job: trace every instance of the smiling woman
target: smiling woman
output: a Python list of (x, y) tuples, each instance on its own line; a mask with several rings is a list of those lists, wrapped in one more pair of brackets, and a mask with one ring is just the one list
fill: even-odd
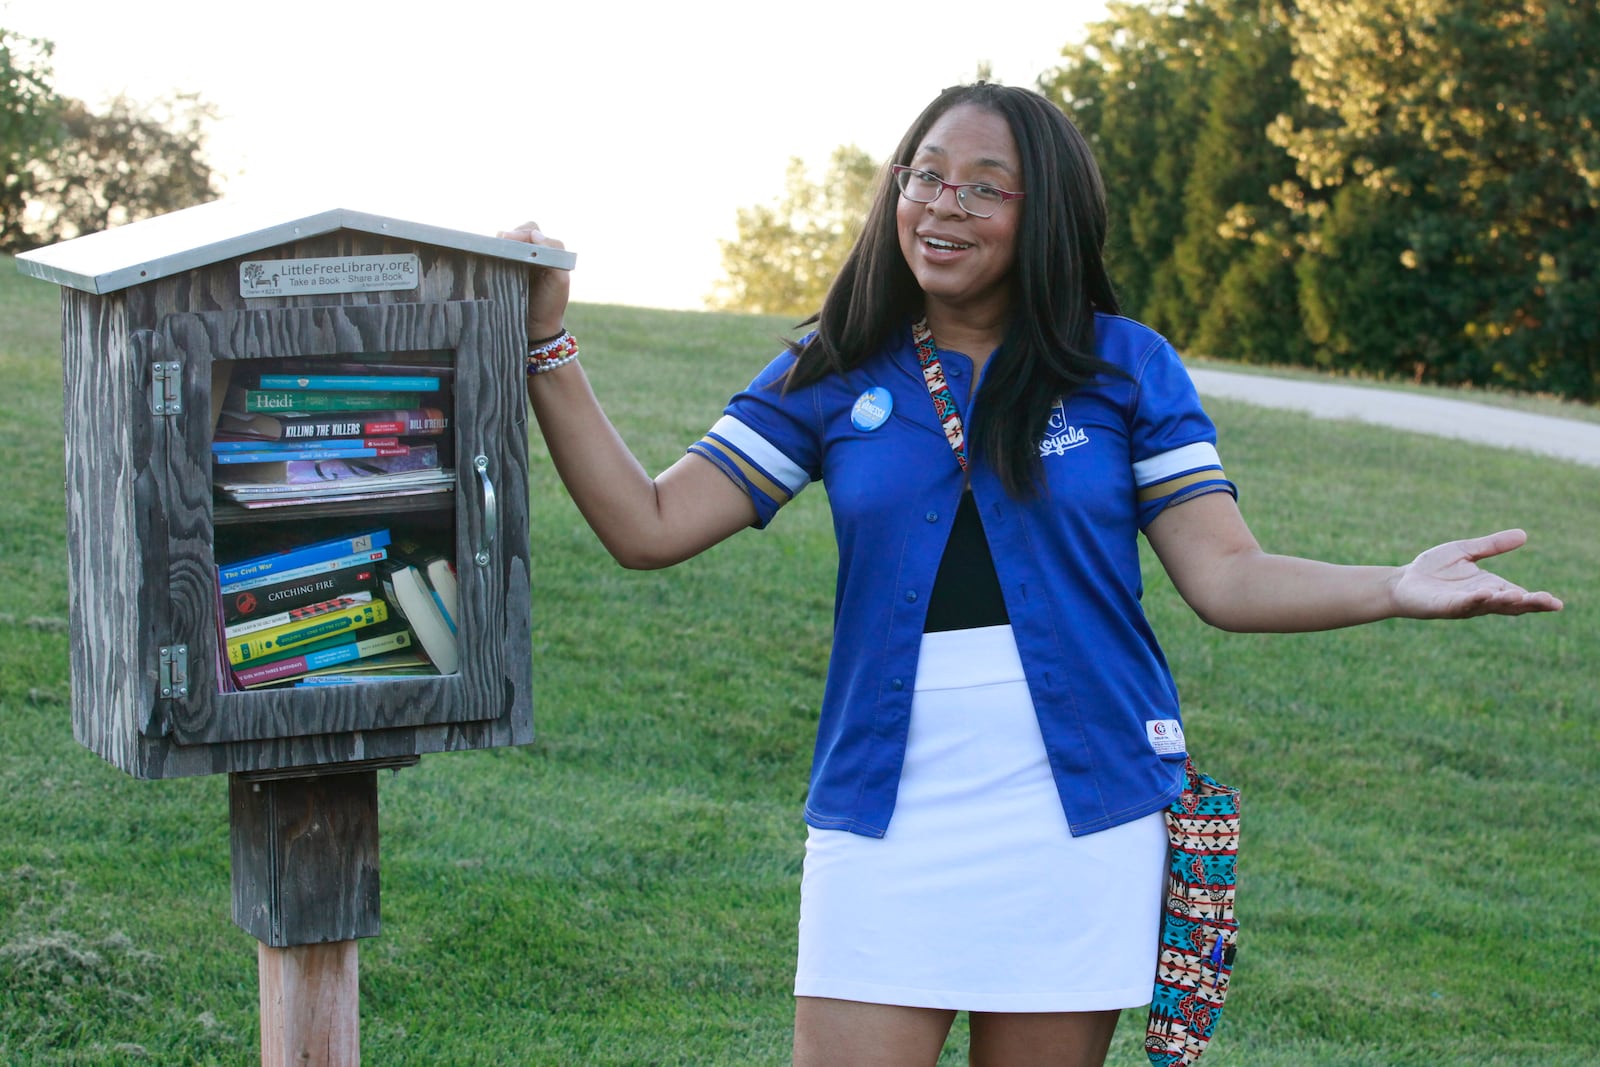
[[(1154, 331), (1121, 316), (1101, 255), (1107, 223), (1103, 187), (1087, 143), (1057, 107), (1032, 91), (980, 83), (943, 91), (906, 131), (881, 179), (864, 226), (806, 335), (773, 359), (678, 462), (651, 479), (598, 407), (565, 324), (567, 273), (536, 271), (530, 285), (528, 395), (558, 474), (605, 547), (626, 567), (669, 567), (750, 526), (763, 527), (810, 482), (824, 481), (838, 548), (834, 636), (804, 817), (808, 825), (799, 921), (794, 1058), (801, 1067), (863, 1062), (920, 1067), (936, 1063), (956, 1011), (968, 1011), (974, 1065), (1089, 1067), (1103, 1063), (1120, 1011), (1151, 1001), (1168, 851), (1163, 812), (1184, 786), (1187, 758), (1176, 684), (1142, 609), (1141, 532), (1194, 612), (1225, 630), (1317, 630), (1391, 617), (1444, 618), (1559, 610), (1560, 600), (1511, 585), (1475, 563), (1523, 543), (1520, 530), (1437, 546), (1403, 567), (1345, 567), (1263, 553), (1239, 514), (1212, 427), (1178, 354)], [(559, 246), (531, 223), (502, 235)]]
[(944, 113), (931, 129), (913, 157), (912, 167), (895, 168), (901, 196), (896, 215), (900, 249), (924, 296), (924, 314), (934, 334), (961, 351), (973, 353), (974, 381), (980, 376), (988, 354), (1000, 345), (1011, 306), (1011, 282), (1019, 214), (1005, 209), (1008, 201), (1021, 199), (1025, 193), (1001, 191), (1022, 181), (1018, 151), (1006, 120), (998, 113), (972, 105), (960, 105)]

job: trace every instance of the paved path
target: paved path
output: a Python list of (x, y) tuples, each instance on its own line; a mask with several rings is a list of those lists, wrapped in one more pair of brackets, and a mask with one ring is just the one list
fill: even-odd
[(1593, 466), (1600, 466), (1600, 423), (1564, 419), (1464, 401), (1390, 390), (1191, 368), (1190, 374), (1202, 396), (1226, 398), (1262, 406), (1302, 411), (1321, 418), (1357, 420), (1440, 436), (1528, 451)]

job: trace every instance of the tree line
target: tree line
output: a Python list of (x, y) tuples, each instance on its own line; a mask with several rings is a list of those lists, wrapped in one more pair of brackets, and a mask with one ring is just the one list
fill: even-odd
[(214, 174), (203, 154), (205, 125), (216, 118), (213, 109), (194, 94), (176, 93), (145, 106), (119, 95), (99, 110), (56, 92), (53, 85), (53, 43), (0, 28), (0, 154), (4, 160), (4, 177), (0, 184), (0, 252), (16, 253), (215, 199)]
[[(1549, 392), (1591, 402), (1600, 399), (1600, 65), (1600, 7), (1591, 0), (1203, 0), (1142, 3), (1115, 2), (1036, 86), (1059, 104), (1091, 141), (1106, 181), (1110, 212), (1107, 257), (1125, 312), (1151, 324), (1186, 351), (1244, 362), (1299, 365), (1431, 382)], [(740, 262), (761, 259), (768, 274), (785, 261), (773, 230), (850, 232), (866, 201), (830, 213), (796, 201), (793, 169), (789, 197), (756, 228), (741, 211), (737, 240), (724, 243), (724, 266), (732, 284), (742, 278)], [(826, 290), (759, 287), (762, 306), (727, 300), (737, 284), (723, 285), (720, 305), (807, 315)], [(843, 149), (822, 188), (840, 192), (839, 164), (853, 158)]]

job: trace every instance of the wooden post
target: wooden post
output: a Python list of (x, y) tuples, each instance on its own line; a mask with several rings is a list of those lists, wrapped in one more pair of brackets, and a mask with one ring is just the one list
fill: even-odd
[(411, 765), (417, 757), (406, 759), (274, 772), (236, 773), (230, 776), (230, 818), (234, 922), (258, 939), (262, 1067), (359, 1067), (358, 939), (379, 934), (379, 845), (376, 767)]
[(358, 941), (350, 940), (326, 944), (276, 948), (263, 943), (258, 944), (262, 1066), (268, 1067), (358, 1067), (360, 1061), (358, 993)]

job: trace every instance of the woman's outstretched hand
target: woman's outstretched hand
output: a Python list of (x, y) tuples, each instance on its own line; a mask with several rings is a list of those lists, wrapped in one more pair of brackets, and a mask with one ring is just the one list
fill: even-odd
[(1530, 592), (1478, 566), (1477, 561), (1520, 548), (1527, 540), (1526, 532), (1513, 528), (1482, 537), (1452, 541), (1426, 550), (1399, 571), (1392, 588), (1398, 616), (1422, 619), (1451, 619), (1493, 614), (1511, 615), (1562, 610), (1563, 602), (1547, 592)]
[[(530, 287), (526, 330), (531, 341), (556, 336), (563, 328), (564, 316), (570, 293), (570, 272), (562, 269), (535, 267), (530, 272)], [(560, 249), (565, 248), (562, 242), (543, 233), (536, 222), (526, 222), (510, 230), (501, 231), (496, 235), (500, 238)]]

